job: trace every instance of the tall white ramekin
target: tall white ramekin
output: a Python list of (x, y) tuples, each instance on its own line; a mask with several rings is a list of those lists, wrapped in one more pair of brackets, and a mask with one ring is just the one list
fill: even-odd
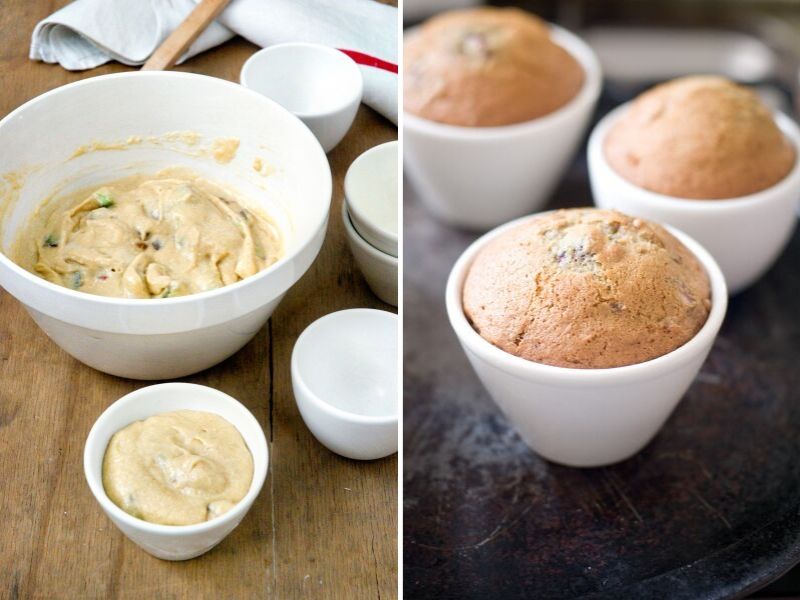
[(542, 457), (557, 463), (580, 467), (600, 466), (620, 461), (634, 455), (653, 438), (681, 399), (703, 364), (721, 325), (727, 308), (727, 292), (724, 278), (715, 260), (699, 243), (674, 228), (668, 228), (698, 259), (707, 271), (711, 283), (712, 307), (706, 323), (696, 335), (684, 345), (667, 354), (639, 364), (607, 369), (576, 369), (551, 366), (526, 360), (501, 350), (480, 336), (469, 323), (463, 311), (462, 290), (465, 277), (477, 253), (491, 240), (530, 217), (524, 217), (490, 231), (468, 247), (455, 264), (448, 279), (446, 291), (446, 307), (450, 322), (470, 362), (486, 389), (527, 444)]
[(425, 206), (442, 221), (455, 226), (478, 230), (484, 230), (541, 208), (564, 173), (585, 131), (599, 95), (602, 82), (601, 67), (592, 49), (577, 36), (553, 24), (551, 28), (553, 40), (567, 50), (581, 65), (585, 74), (585, 81), (579, 93), (565, 106), (546, 116), (522, 123), (496, 127), (468, 127), (448, 125), (427, 120), (404, 111), (403, 120), (405, 167)]
[(787, 244), (796, 226), (798, 204), (800, 200), (800, 129), (792, 119), (781, 113), (776, 114), (776, 123), (794, 146), (798, 154), (795, 165), (785, 178), (768, 189), (743, 197), (721, 200), (700, 200), (672, 197), (649, 191), (630, 182), (618, 174), (607, 162), (603, 148), (607, 133), (629, 108), (629, 104), (625, 104), (612, 111), (599, 122), (591, 134), (588, 147), (589, 174), (595, 203), (602, 208), (615, 208), (625, 213), (668, 224), (686, 232), (702, 244), (717, 260), (725, 276), (730, 293), (735, 293), (749, 287), (772, 266)]

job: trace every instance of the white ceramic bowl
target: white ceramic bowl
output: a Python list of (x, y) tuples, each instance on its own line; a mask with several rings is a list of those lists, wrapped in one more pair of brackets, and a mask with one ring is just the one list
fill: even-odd
[(396, 257), (398, 253), (398, 142), (392, 141), (373, 147), (362, 154), (352, 163), (347, 172), (344, 180), (345, 202), (353, 225), (362, 238), (380, 251)]
[(452, 269), (446, 287), (446, 306), (450, 322), (469, 360), (486, 389), (527, 444), (540, 455), (554, 462), (577, 467), (600, 466), (620, 461), (634, 455), (653, 438), (683, 396), (704, 362), (722, 323), (727, 308), (727, 292), (723, 275), (713, 258), (702, 246), (685, 234), (673, 228), (667, 228), (697, 256), (709, 275), (712, 293), (712, 307), (706, 323), (696, 335), (684, 345), (667, 354), (639, 364), (607, 369), (577, 369), (558, 367), (532, 362), (503, 351), (481, 337), (471, 326), (464, 315), (462, 303), (462, 284), (475, 256), (489, 241), (530, 217), (525, 217), (495, 229), (475, 241), (461, 256)]
[(723, 200), (701, 200), (677, 198), (651, 192), (635, 185), (616, 173), (606, 160), (603, 150), (604, 141), (611, 127), (630, 108), (628, 103), (615, 109), (600, 121), (591, 134), (588, 147), (589, 172), (594, 199), (597, 206), (605, 208), (616, 208), (623, 212), (672, 225), (686, 232), (700, 242), (717, 260), (725, 276), (730, 293), (735, 293), (751, 285), (769, 269), (786, 246), (796, 226), (796, 213), (800, 199), (800, 130), (795, 122), (784, 114), (776, 113), (776, 123), (798, 151), (798, 159), (790, 173), (777, 184), (765, 190), (747, 196)]
[(583, 67), (585, 74), (584, 85), (576, 96), (565, 106), (546, 116), (523, 123), (497, 127), (463, 127), (438, 123), (404, 112), (404, 150), (405, 166), (423, 202), (432, 213), (446, 223), (471, 229), (484, 230), (541, 208), (562, 176), (583, 135), (600, 93), (602, 78), (600, 65), (591, 48), (577, 36), (551, 24), (552, 39), (567, 50)]
[[(6, 208), (0, 232), (0, 285), (23, 303), (36, 322), (62, 348), (85, 364), (110, 374), (139, 379), (163, 379), (186, 375), (216, 364), (243, 347), (264, 324), (285, 293), (313, 263), (326, 233), (331, 194), (331, 175), (327, 160), (316, 139), (298, 119), (270, 100), (239, 85), (211, 77), (167, 71), (123, 73), (87, 79), (52, 90), (26, 103), (0, 121), (0, 170), (23, 173), (27, 167), (38, 167), (21, 179), (19, 198)], [(194, 295), (156, 300), (110, 298), (87, 294), (49, 283), (16, 265), (6, 256), (18, 231), (42, 200), (68, 180), (67, 192), (130, 174), (153, 172), (172, 165), (185, 166), (241, 191), (275, 219), (285, 238), (285, 255), (269, 268), (236, 284)], [(95, 140), (107, 142), (184, 130), (200, 133), (202, 140), (191, 146), (141, 141), (122, 150), (91, 151), (70, 159), (76, 149)], [(198, 150), (218, 137), (237, 137), (242, 141), (235, 158), (227, 165)], [(274, 170), (268, 178), (251, 168), (257, 156)]]
[(357, 460), (370, 460), (384, 457), (396, 452), (398, 445), (398, 405), (399, 383), (398, 322), (396, 314), (372, 309), (351, 309), (328, 314), (309, 325), (298, 338), (292, 353), (291, 368), (293, 388), (298, 408), (307, 426), (318, 441), (337, 454)]
[(398, 306), (398, 258), (379, 250), (371, 245), (359, 235), (352, 223), (348, 212), (346, 203), (342, 204), (342, 217), (350, 247), (356, 261), (370, 288), (376, 296), (384, 302), (394, 306)]
[[(203, 554), (223, 540), (243, 519), (261, 490), (267, 474), (269, 459), (267, 443), (262, 428), (249, 410), (230, 396), (212, 388), (188, 383), (166, 383), (142, 388), (123, 396), (104, 411), (90, 430), (84, 450), (84, 469), (86, 480), (93, 495), (111, 521), (128, 537), (147, 552), (159, 558), (169, 560), (186, 560)], [(137, 518), (127, 513), (111, 501), (105, 491), (102, 480), (102, 464), (108, 443), (113, 434), (134, 422), (154, 415), (178, 410), (194, 410), (215, 413), (234, 425), (241, 434), (253, 457), (254, 470), (252, 483), (245, 497), (230, 510), (216, 519), (198, 524), (177, 526), (155, 524)]]
[(322, 45), (306, 43), (284, 43), (265, 48), (252, 55), (244, 64), (240, 76), (241, 84), (270, 98), (300, 118), (311, 130), (327, 153), (335, 147), (350, 129), (362, 98), (363, 82), (360, 70), (352, 59), (338, 50)]

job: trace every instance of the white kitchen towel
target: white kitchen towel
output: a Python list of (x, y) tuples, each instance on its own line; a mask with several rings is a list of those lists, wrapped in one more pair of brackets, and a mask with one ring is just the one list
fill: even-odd
[[(364, 102), (397, 124), (397, 104), (398, 22), (397, 9), (371, 0), (233, 0), (217, 19), (192, 45), (182, 60), (221, 44), (237, 34), (262, 47), (285, 42), (313, 42), (344, 50), (359, 63), (364, 77)], [(195, 0), (75, 0), (37, 24), (32, 35), (30, 58), (60, 65), (69, 70), (89, 69), (113, 60), (129, 65), (141, 65), (169, 34), (194, 8)]]

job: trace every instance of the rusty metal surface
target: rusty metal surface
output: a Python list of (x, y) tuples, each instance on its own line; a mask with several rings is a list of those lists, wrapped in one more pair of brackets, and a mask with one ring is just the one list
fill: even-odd
[[(743, 596), (776, 578), (800, 560), (800, 284), (800, 234), (796, 234), (776, 266), (752, 288), (733, 298), (719, 337), (697, 380), (656, 439), (633, 459), (608, 468), (580, 470), (556, 466), (537, 457), (514, 432), (479, 383), (448, 324), (443, 302), (446, 277), (453, 262), (476, 235), (441, 226), (419, 205), (410, 182), (405, 183), (404, 360), (404, 590), (408, 598), (627, 598), (631, 597), (724, 598)], [(584, 162), (579, 156), (548, 208), (592, 204)]]

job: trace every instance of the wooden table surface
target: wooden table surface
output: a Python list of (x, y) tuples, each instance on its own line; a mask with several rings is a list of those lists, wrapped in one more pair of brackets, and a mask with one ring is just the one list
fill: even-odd
[[(363, 105), (349, 134), (329, 156), (334, 177), (333, 200), (328, 234), (320, 255), (307, 274), (292, 288), (263, 330), (244, 349), (220, 365), (184, 380), (216, 387), (242, 401), (258, 418), (270, 440), (271, 465), (266, 485), (240, 526), (215, 549), (197, 559), (176, 563), (161, 561), (145, 553), (121, 534), (102, 513), (84, 481), (82, 451), (90, 427), (105, 408), (117, 398), (146, 384), (105, 375), (81, 364), (61, 350), (42, 333), (15, 299), (0, 289), (0, 598), (314, 598), (395, 598), (397, 581), (397, 457), (361, 463), (336, 456), (318, 443), (303, 424), (292, 395), (289, 362), (295, 338), (312, 321), (329, 312), (354, 307), (392, 308), (373, 297), (351, 256), (339, 216), (343, 178), (348, 165), (365, 149), (397, 137), (396, 127)], [(70, 73), (56, 65), (37, 64), (27, 59), (30, 34), (36, 22), (67, 2), (4, 0), (0, 13), (0, 116), (42, 92), (79, 79), (127, 69), (116, 63), (81, 73)], [(236, 80), (243, 63), (256, 48), (242, 39), (236, 39), (189, 61), (178, 69)]]

